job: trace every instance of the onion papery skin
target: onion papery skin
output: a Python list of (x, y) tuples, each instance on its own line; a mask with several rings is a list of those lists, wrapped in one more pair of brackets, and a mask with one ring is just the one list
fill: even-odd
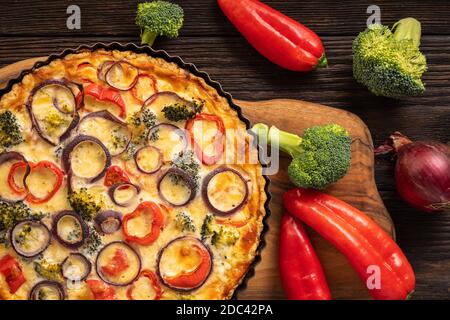
[(426, 142), (419, 141), (410, 143), (400, 147), (398, 151), (398, 157), (395, 170), (395, 179), (398, 192), (403, 199), (417, 209), (430, 213), (446, 211), (450, 211), (450, 146), (437, 142), (430, 141)]

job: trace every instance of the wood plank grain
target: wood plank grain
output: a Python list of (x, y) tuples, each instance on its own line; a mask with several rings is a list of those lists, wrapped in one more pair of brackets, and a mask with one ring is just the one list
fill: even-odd
[[(252, 123), (260, 122), (269, 123), (289, 131), (301, 134), (307, 127), (335, 122), (348, 129), (352, 138), (352, 162), (351, 169), (345, 177), (325, 191), (353, 205), (366, 213), (391, 235), (395, 236), (395, 231), (390, 217), (383, 204), (376, 187), (374, 179), (374, 162), (372, 141), (370, 133), (364, 123), (355, 115), (347, 111), (297, 100), (279, 99), (275, 100), (252, 102), (236, 101), (243, 109), (243, 113)], [(293, 186), (289, 182), (286, 169), (290, 159), (284, 156), (280, 162), (278, 174), (270, 176), (272, 183), (270, 187), (272, 198), (270, 206), (272, 213), (268, 220), (269, 231), (266, 235), (266, 246), (262, 253), (262, 261), (256, 268), (255, 276), (249, 281), (247, 289), (239, 293), (239, 298), (246, 299), (278, 299), (283, 297), (283, 292), (278, 277), (277, 252), (277, 245), (279, 234), (279, 221), (283, 213), (282, 194)], [(342, 255), (318, 235), (310, 230), (314, 244), (325, 270), (334, 299), (360, 299), (369, 298), (366, 289), (343, 255)], [(37, 61), (46, 58), (36, 58), (21, 61), (0, 69), (0, 88), (10, 78), (17, 76), (23, 69), (28, 69)], [(289, 113), (291, 117), (284, 117)]]
[[(160, 42), (156, 47), (166, 49), (170, 54), (182, 56), (185, 61), (195, 63), (200, 69), (209, 73), (213, 79), (219, 81), (226, 90), (238, 98), (246, 100), (261, 100), (273, 98), (290, 98), (310, 101), (344, 109), (355, 113), (362, 118), (372, 132), (375, 144), (380, 144), (393, 130), (400, 130), (414, 138), (435, 139), (445, 142), (450, 141), (450, 134), (447, 125), (450, 121), (450, 36), (425, 36), (422, 41), (422, 49), (428, 60), (428, 71), (423, 78), (428, 88), (423, 96), (397, 101), (373, 96), (366, 89), (355, 82), (352, 76), (351, 37), (339, 37), (323, 37), (330, 59), (330, 67), (311, 74), (300, 74), (283, 70), (273, 65), (258, 54), (241, 38), (202, 37), (188, 37)], [(102, 37), (82, 38), (30, 38), (12, 37), (3, 39), (0, 49), (0, 67), (17, 61), (35, 56), (42, 56), (68, 48), (73, 48), (84, 43), (109, 42), (113, 40), (121, 42), (137, 42), (136, 38), (125, 37), (115, 38)], [(380, 189), (392, 187), (391, 182), (384, 184), (382, 179)]]
[[(112, 36), (129, 36), (138, 35), (139, 31), (134, 21), (137, 1), (123, 1), (117, 0), (99, 1), (79, 0), (75, 2), (69, 1), (52, 1), (17, 0), (9, 1), (7, 5), (2, 5), (2, 19), (0, 19), (0, 35), (8, 36), (15, 35), (31, 35), (35, 36), (44, 35), (55, 36), (59, 35)], [(370, 0), (354, 1), (349, 0), (335, 1), (331, 0), (315, 1), (307, 1), (289, 0), (281, 1), (271, 0), (264, 2), (308, 26), (320, 35), (354, 35), (363, 30), (369, 15), (366, 13), (368, 6), (376, 4), (380, 7), (382, 23), (391, 25), (396, 21), (407, 16), (412, 16), (417, 18), (422, 22), (424, 34), (448, 34), (450, 26), (450, 8), (446, 1), (434, 0), (411, 0), (406, 3), (400, 0), (380, 0), (375, 2)], [(181, 36), (221, 36), (238, 35), (236, 31), (222, 14), (215, 1), (181, 0), (172, 1), (178, 3), (185, 9), (185, 23), (181, 32)], [(67, 15), (66, 10), (71, 3), (79, 6), (81, 10), (81, 30), (68, 30), (66, 26)]]
[[(307, 128), (311, 126), (335, 122), (347, 128), (352, 136), (352, 164), (351, 169), (345, 177), (325, 191), (346, 201), (362, 210), (371, 217), (390, 234), (395, 233), (391, 220), (383, 205), (375, 185), (373, 170), (374, 162), (371, 136), (367, 128), (361, 120), (353, 114), (342, 110), (296, 100), (278, 99), (274, 100), (252, 102), (236, 101), (243, 109), (244, 114), (254, 123), (261, 122), (269, 123), (288, 131), (300, 134)], [(271, 189), (272, 195), (271, 208), (272, 214), (269, 219), (269, 232), (266, 236), (266, 247), (262, 253), (262, 261), (256, 268), (255, 276), (249, 281), (247, 289), (239, 295), (240, 298), (249, 299), (283, 298), (283, 294), (278, 276), (277, 258), (278, 250), (279, 223), (284, 210), (282, 200), (282, 194), (292, 186), (287, 175), (286, 169), (290, 161), (288, 157), (283, 157), (280, 166), (280, 171), (275, 175), (271, 177)], [(313, 231), (309, 230), (313, 244), (323, 265), (332, 294), (335, 299), (362, 299), (369, 298), (366, 289), (345, 258), (327, 242)]]

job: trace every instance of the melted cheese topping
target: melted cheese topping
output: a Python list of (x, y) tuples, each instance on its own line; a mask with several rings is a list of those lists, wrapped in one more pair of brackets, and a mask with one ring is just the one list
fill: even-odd
[(78, 177), (87, 178), (91, 178), (95, 177), (103, 171), (105, 166), (106, 161), (106, 157), (105, 153), (101, 147), (97, 144), (93, 142), (89, 141), (84, 141), (75, 146), (73, 150), (70, 155), (71, 167), (73, 171)]
[[(31, 127), (31, 121), (24, 106), (31, 90), (44, 79), (63, 78), (79, 83), (87, 79), (104, 87), (108, 85), (97, 79), (96, 69), (104, 60), (128, 61), (145, 73), (155, 77), (157, 90), (174, 92), (182, 98), (188, 100), (194, 99), (206, 101), (202, 112), (218, 115), (222, 119), (227, 130), (241, 129), (247, 145), (247, 152), (254, 156), (256, 150), (250, 147), (250, 137), (245, 131), (245, 125), (230, 106), (225, 98), (220, 96), (201, 79), (171, 63), (142, 54), (126, 52), (100, 50), (95, 52), (81, 52), (50, 63), (25, 76), (21, 84), (15, 85), (12, 91), (2, 96), (0, 100), (0, 109), (9, 109), (16, 115), (22, 128), (25, 142), (12, 148), (25, 156), (28, 161), (38, 162), (42, 160), (49, 160), (61, 167), (61, 160), (58, 156), (57, 148), (43, 141)], [(240, 238), (233, 246), (213, 246), (208, 238), (204, 241), (212, 252), (212, 273), (201, 287), (191, 292), (181, 293), (161, 284), (163, 291), (162, 299), (229, 299), (254, 259), (263, 225), (262, 220), (265, 214), (264, 204), (266, 199), (260, 163), (248, 164), (232, 164), (236, 169), (248, 176), (251, 192), (244, 208), (229, 219), (221, 219), (220, 223), (239, 229)], [(150, 246), (132, 245), (138, 252), (142, 262), (142, 270), (148, 269), (156, 273), (157, 258), (161, 249), (174, 239), (184, 235), (200, 238), (200, 234), (205, 217), (210, 213), (199, 192), (191, 202), (180, 208), (173, 208), (158, 195), (157, 184), (161, 174), (171, 166), (170, 159), (183, 148), (177, 143), (178, 136), (172, 140), (169, 132), (162, 132), (157, 144), (165, 154), (166, 163), (156, 174), (145, 175), (134, 169), (134, 159), (124, 160), (121, 156), (113, 157), (112, 164), (126, 169), (132, 182), (140, 186), (141, 190), (135, 202), (124, 208), (115, 205), (110, 199), (101, 179), (93, 184), (86, 184), (85, 179), (74, 178), (75, 189), (85, 187), (103, 203), (102, 210), (116, 210), (125, 215), (130, 214), (141, 201), (152, 201), (159, 204), (164, 215), (164, 222), (158, 239)], [(0, 258), (7, 254), (14, 256), (21, 266), (26, 281), (15, 294), (10, 294), (4, 277), (0, 273), (0, 299), (27, 299), (32, 286), (45, 279), (34, 271), (34, 260), (23, 260), (9, 247), (0, 245)], [(104, 155), (97, 147), (89, 146), (85, 149), (75, 151), (76, 160), (74, 170), (85, 176), (91, 176), (100, 171), (105, 161)], [(65, 178), (65, 183), (49, 201), (41, 204), (27, 204), (32, 209), (50, 214), (43, 221), (50, 229), (52, 222), (52, 216), (62, 210), (71, 210), (67, 197), (67, 183)], [(172, 273), (193, 268), (198, 261), (198, 254), (183, 255), (167, 255), (162, 266), (166, 272)], [(120, 109), (112, 103), (97, 100), (90, 96), (85, 96), (84, 107), (79, 110), (81, 119), (90, 112), (106, 110), (118, 117)], [(64, 283), (67, 299), (94, 299), (93, 294), (83, 280), (74, 284), (69, 282)], [(62, 263), (72, 251), (53, 240), (50, 246), (41, 254), (49, 263)], [(152, 219), (144, 216), (130, 220), (128, 226), (130, 231), (138, 236), (148, 234)], [(158, 122), (168, 122), (161, 111), (164, 106), (174, 102), (174, 97), (161, 95), (158, 99), (146, 107), (151, 109), (156, 115)], [(114, 128), (105, 122), (94, 122), (86, 131), (108, 144), (108, 133)], [(128, 117), (141, 110), (142, 103), (135, 98), (130, 91), (121, 91), (121, 96), (125, 103)], [(169, 178), (163, 188), (175, 201), (188, 197), (188, 190), (181, 184), (174, 186)], [(175, 221), (177, 211), (182, 211), (190, 215), (194, 231), (182, 230)], [(6, 182), (11, 163), (0, 165), (0, 195), (10, 192)], [(136, 294), (145, 298), (152, 296), (152, 291), (145, 279), (136, 281)], [(120, 230), (114, 234), (101, 236), (102, 245), (125, 240), (124, 233)], [(88, 279), (99, 279), (94, 266), (97, 253), (89, 254), (83, 246), (78, 251), (83, 254), (94, 264)], [(43, 116), (53, 106), (43, 95), (37, 105), (39, 116)], [(199, 186), (207, 174), (216, 169), (217, 165), (207, 166), (200, 163)], [(216, 133), (215, 123), (202, 122), (205, 126), (212, 127), (205, 133), (204, 141), (211, 141)], [(118, 299), (127, 299), (128, 286), (114, 288)], [(181, 121), (173, 124), (184, 129), (185, 122)], [(79, 69), (79, 65), (87, 62), (93, 65)], [(108, 255), (101, 259), (105, 264), (112, 258)], [(154, 88), (149, 88), (146, 97), (154, 93)], [(131, 262), (131, 274), (137, 264)], [(79, 133), (77, 129), (72, 132), (72, 136)], [(143, 90), (140, 86), (139, 95), (144, 94)], [(179, 261), (177, 266), (170, 261)], [(215, 218), (215, 223), (219, 224), (219, 218)], [(143, 86), (149, 81), (142, 81)], [(125, 271), (125, 277), (130, 275)]]
[(246, 191), (246, 186), (244, 181), (235, 173), (231, 171), (225, 171), (215, 175), (210, 181), (208, 187), (207, 194), (208, 192), (208, 197), (213, 207), (214, 207), (221, 211), (226, 212), (231, 210), (241, 204), (245, 197)]

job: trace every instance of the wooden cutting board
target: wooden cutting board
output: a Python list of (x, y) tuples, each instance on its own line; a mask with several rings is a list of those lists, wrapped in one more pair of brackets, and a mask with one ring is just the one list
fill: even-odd
[[(352, 148), (352, 168), (346, 176), (334, 185), (325, 191), (348, 202), (366, 213), (390, 234), (395, 237), (394, 228), (390, 217), (378, 193), (374, 179), (374, 163), (372, 139), (369, 131), (365, 124), (355, 115), (346, 111), (308, 102), (296, 100), (279, 99), (274, 100), (250, 102), (237, 100), (235, 102), (242, 107), (244, 115), (253, 123), (262, 122), (276, 126), (281, 129), (300, 134), (308, 127), (315, 125), (321, 125), (333, 122), (341, 125), (348, 129), (353, 139)], [(277, 254), (278, 235), (280, 218), (283, 212), (282, 193), (292, 187), (289, 181), (286, 168), (290, 161), (288, 157), (283, 156), (278, 174), (271, 176), (271, 183), (270, 190), (273, 196), (270, 206), (272, 213), (268, 220), (269, 230), (265, 237), (266, 245), (262, 252), (262, 261), (257, 265), (254, 276), (248, 282), (248, 287), (237, 295), (239, 299), (283, 299), (284, 295), (279, 281), (277, 263)], [(343, 256), (313, 231), (309, 230), (314, 245), (322, 262), (334, 299), (365, 299), (369, 297), (364, 286)], [(0, 69), (0, 89), (4, 86), (8, 80), (17, 76), (22, 70), (31, 68), (36, 61), (47, 59), (44, 57), (21, 61)]]

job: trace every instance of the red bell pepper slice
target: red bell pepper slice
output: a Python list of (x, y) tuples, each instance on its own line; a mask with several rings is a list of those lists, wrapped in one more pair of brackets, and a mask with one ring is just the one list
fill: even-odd
[(165, 277), (165, 281), (169, 284), (175, 287), (180, 288), (192, 288), (197, 286), (202, 283), (209, 273), (211, 269), (211, 263), (212, 265), (211, 257), (207, 249), (203, 246), (198, 245), (194, 243), (193, 248), (200, 257), (200, 262), (198, 266), (194, 270), (187, 272), (183, 272), (178, 275), (169, 277)]
[[(158, 92), (156, 85), (156, 81), (157, 82), (155, 77), (151, 75), (143, 73), (142, 73), (138, 75), (138, 78), (136, 83), (131, 90), (131, 93), (134, 98), (141, 104), (142, 104), (153, 94)], [(150, 80), (150, 89), (152, 90), (150, 95), (146, 96), (141, 95), (139, 94), (140, 82), (141, 80), (145, 79), (145, 78)], [(146, 87), (146, 92), (150, 91)]]
[(125, 182), (129, 183), (131, 181), (130, 180), (126, 172), (121, 168), (119, 166), (113, 165), (107, 171), (105, 176), (104, 185), (107, 187), (111, 187), (111, 186), (116, 184)]
[(116, 294), (114, 288), (113, 288), (100, 280), (94, 279), (90, 279), (86, 280), (86, 284), (87, 283), (95, 298), (95, 300), (117, 300)]
[(37, 164), (30, 164), (31, 168), (31, 172), (35, 170), (42, 169), (47, 169), (51, 171), (56, 176), (56, 180), (51, 191), (43, 198), (39, 198), (30, 193), (29, 193), (25, 199), (27, 202), (35, 204), (41, 204), (46, 202), (50, 200), (56, 193), (62, 185), (64, 176), (64, 172), (57, 166), (53, 163), (49, 161), (39, 161)]
[(125, 251), (122, 249), (117, 249), (115, 250), (114, 255), (108, 263), (107, 265), (102, 267), (102, 272), (110, 276), (116, 276), (123, 272), (129, 267), (128, 258)]
[(7, 180), (9, 186), (15, 194), (20, 195), (24, 194), (28, 191), (25, 184), (22, 188), (16, 184), (15, 177), (16, 172), (20, 169), (25, 167), (25, 169), (28, 165), (25, 161), (20, 161), (13, 164), (10, 169)]
[(269, 60), (278, 65), (289, 70), (296, 71), (310, 71), (317, 67), (327, 67), (327, 61), (324, 52), (323, 44), (317, 34), (305, 26), (257, 0), (218, 0), (218, 3), (224, 13), (232, 23), (254, 48)]
[(26, 280), (22, 272), (22, 270), (18, 262), (10, 255), (8, 254), (1, 259), (0, 260), (0, 271), (4, 276), (7, 283), (9, 287), (10, 293), (13, 294), (26, 282)]
[(279, 243), (279, 271), (281, 280), (286, 297), (290, 300), (331, 300), (331, 295), (324, 273), (323, 269), (306, 232), (303, 227), (300, 221), (286, 213), (282, 216)]
[(114, 104), (120, 108), (120, 112), (119, 117), (126, 119), (126, 106), (124, 101), (121, 95), (120, 91), (114, 88), (106, 87), (93, 83), (89, 83), (84, 89), (84, 96), (91, 96), (100, 101), (110, 102)]
[[(224, 124), (222, 120), (219, 116), (210, 114), (200, 113), (195, 116), (195, 118), (188, 120), (185, 127), (189, 133), (192, 145), (197, 156), (202, 163), (206, 165), (212, 165), (218, 162), (221, 158), (224, 151), (224, 142), (225, 128)], [(198, 138), (195, 137), (194, 132), (194, 125), (196, 121), (204, 121), (215, 122), (217, 129), (217, 133), (212, 142), (211, 143), (214, 147), (215, 153), (212, 155), (206, 155), (203, 151), (201, 145), (197, 142)]]
[[(156, 276), (152, 271), (148, 270), (143, 270), (140, 275), (140, 277), (146, 277), (150, 282), (155, 293), (153, 300), (160, 300), (162, 295), (163, 291), (158, 281)], [(134, 300), (133, 295), (134, 286), (133, 284), (128, 288), (127, 292), (127, 296), (129, 300)]]
[[(130, 242), (134, 242), (143, 245), (149, 245), (153, 243), (159, 236), (162, 226), (164, 222), (164, 217), (161, 212), (160, 208), (153, 202), (148, 201), (140, 203), (136, 209), (132, 213), (128, 214), (123, 217), (122, 227), (126, 240)], [(128, 227), (128, 222), (133, 219), (138, 217), (144, 214), (149, 215), (152, 220), (152, 225), (150, 230), (146, 235), (141, 237), (130, 234)]]

